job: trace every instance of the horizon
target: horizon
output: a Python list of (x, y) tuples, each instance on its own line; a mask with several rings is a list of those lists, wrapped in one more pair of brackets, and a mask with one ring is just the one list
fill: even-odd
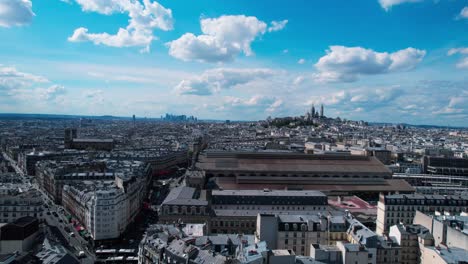
[[(133, 115), (128, 116), (102, 115), (93, 115), (71, 114), (60, 114), (38, 113), (4, 113), (0, 112), (0, 120), (2, 115), (19, 115), (32, 116), (36, 115), (43, 116), (60, 116), (74, 118), (104, 118), (131, 119), (133, 118)], [(457, 129), (468, 129), (468, 126), (454, 126), (446, 125), (448, 126), (429, 124), (402, 123), (382, 122), (378, 122), (362, 120), (358, 120), (346, 119), (347, 121), (358, 122), (362, 121), (367, 123), (370, 125), (406, 125), (414, 127), (432, 127), (436, 128)], [(207, 122), (211, 121), (218, 122), (224, 122), (228, 120), (231, 122), (255, 122), (266, 121), (267, 118), (255, 120), (241, 120), (219, 119), (212, 119), (194, 116), (194, 117), (198, 118), (196, 122)], [(135, 120), (143, 120), (147, 119), (154, 120), (160, 120), (164, 115), (158, 117), (146, 116), (135, 116)], [(291, 116), (278, 116), (273, 118), (285, 118)], [(341, 117), (325, 117), (328, 118), (335, 119), (340, 118), (343, 120)], [(177, 121), (168, 121), (171, 122), (179, 122)], [(169, 113), (165, 113), (168, 114), (173, 114)]]
[(205, 0), (191, 3), (181, 0), (137, 0), (133, 1), (63, 0), (44, 1), (28, 0), (5, 0), (0, 3), (0, 81), (0, 113), (93, 116), (142, 116), (157, 118), (166, 113), (193, 115), (204, 120), (265, 120), (268, 116), (277, 117), (305, 115), (312, 105), (324, 105), (326, 116), (377, 123), (421, 125), (448, 127), (468, 127), (468, 6), (466, 1), (398, 0), (369, 0), (356, 3), (339, 1), (297, 1), (290, 3), (243, 0), (225, 3), (213, 0)]

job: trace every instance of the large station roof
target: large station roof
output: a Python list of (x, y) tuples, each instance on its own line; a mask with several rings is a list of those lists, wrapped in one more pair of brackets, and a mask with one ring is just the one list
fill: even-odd
[(196, 166), (201, 169), (206, 171), (259, 172), (268, 172), (309, 173), (346, 173), (350, 175), (362, 173), (391, 175), (391, 171), (382, 164), (379, 160), (374, 157), (351, 155), (335, 155), (331, 154), (319, 155), (295, 153), (257, 152), (206, 152), (201, 154)]

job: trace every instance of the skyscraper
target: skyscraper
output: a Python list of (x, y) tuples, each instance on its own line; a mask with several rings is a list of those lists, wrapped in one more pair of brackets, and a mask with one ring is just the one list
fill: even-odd
[(312, 104), (311, 112), (311, 116), (313, 119), (316, 115), (314, 104)]
[(322, 103), (320, 113), (320, 118), (323, 118), (324, 116), (324, 108)]

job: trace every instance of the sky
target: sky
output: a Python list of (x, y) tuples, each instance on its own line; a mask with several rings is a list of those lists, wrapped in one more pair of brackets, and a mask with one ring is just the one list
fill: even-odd
[(242, 0), (230, 1), (208, 0), (0, 0), (0, 113), (30, 113), (158, 117), (167, 113), (193, 115), (203, 119), (258, 120), (273, 117), (304, 115), (314, 103), (316, 108), (323, 104), (326, 116), (366, 121), (454, 126), (468, 126), (468, 0), (367, 0), (353, 1), (331, 0), (316, 1)]

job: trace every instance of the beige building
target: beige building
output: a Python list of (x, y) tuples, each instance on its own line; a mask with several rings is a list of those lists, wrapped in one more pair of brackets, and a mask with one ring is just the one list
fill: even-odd
[(8, 184), (0, 184), (0, 223), (7, 223), (12, 222), (22, 217), (29, 216), (41, 219), (43, 218), (43, 201), (40, 192), (24, 184), (6, 183)]
[(468, 261), (468, 253), (466, 249), (458, 248), (448, 248), (444, 246), (438, 246), (436, 247), (425, 247), (422, 252), (422, 256), (421, 261), (422, 264), (466, 264)]
[(398, 243), (401, 247), (401, 264), (416, 264), (421, 263), (421, 247), (428, 246), (432, 246), (434, 243), (434, 239), (432, 235), (428, 229), (423, 226), (419, 225), (408, 225), (398, 224), (390, 227), (389, 236), (395, 238)]
[(258, 214), (257, 219), (256, 233), (255, 234), (257, 241), (266, 241), (270, 249), (286, 249), (294, 251), (298, 255), (310, 255), (311, 244), (334, 244), (338, 241), (346, 240), (346, 235), (347, 225), (346, 220), (343, 214), (339, 212), (335, 212), (335, 216), (327, 216), (327, 211), (323, 211), (322, 213), (318, 212), (313, 215), (274, 215)]
[(467, 212), (468, 208), (468, 196), (456, 195), (451, 196), (433, 195), (409, 194), (395, 194), (393, 195), (380, 195), (378, 204), (377, 219), (377, 228), (376, 232), (379, 234), (387, 234), (389, 230), (390, 226), (401, 223), (407, 225), (412, 223), (416, 210), (423, 212), (432, 214), (436, 211), (443, 212), (447, 212), (453, 214), (457, 214), (461, 212)]

